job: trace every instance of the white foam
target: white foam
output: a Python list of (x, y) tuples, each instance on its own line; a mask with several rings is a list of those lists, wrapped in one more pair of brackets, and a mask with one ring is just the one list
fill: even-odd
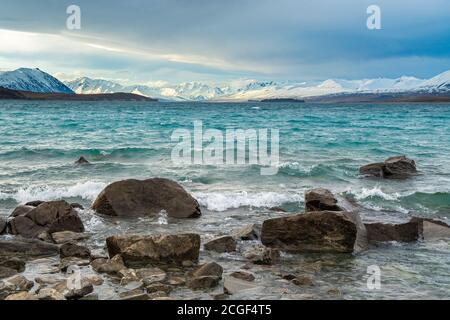
[(243, 191), (244, 192), (210, 193), (194, 193), (194, 197), (198, 200), (201, 205), (206, 207), (208, 210), (217, 211), (224, 211), (229, 209), (233, 209), (246, 206), (253, 207), (265, 207), (269, 208), (281, 205), (285, 203), (301, 203), (303, 200), (303, 193), (287, 193), (265, 192), (250, 193)]
[(25, 188), (18, 189), (16, 192), (10, 193), (0, 192), (0, 199), (3, 200), (12, 199), (19, 203), (24, 203), (29, 201), (38, 200), (46, 201), (64, 198), (73, 198), (78, 197), (87, 200), (94, 200), (97, 196), (106, 186), (106, 183), (101, 182), (86, 181), (88, 182), (80, 182), (72, 186), (63, 187), (55, 186), (32, 186)]
[(379, 186), (376, 186), (372, 188), (363, 188), (359, 191), (353, 191), (355, 190), (348, 191), (353, 194), (357, 200), (362, 200), (375, 197), (379, 197), (383, 199), (393, 201), (398, 199), (402, 196), (398, 193), (394, 193), (390, 194), (385, 193)]

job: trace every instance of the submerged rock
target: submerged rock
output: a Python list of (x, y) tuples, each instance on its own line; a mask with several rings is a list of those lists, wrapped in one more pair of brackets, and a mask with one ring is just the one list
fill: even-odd
[(236, 250), (236, 242), (234, 238), (230, 236), (222, 236), (211, 240), (204, 244), (204, 246), (205, 250), (214, 251), (219, 253), (232, 252)]
[(92, 164), (83, 156), (81, 156), (74, 164), (78, 166), (83, 165), (87, 165)]
[(325, 252), (348, 253), (357, 252), (367, 248), (367, 232), (357, 213), (328, 211), (322, 211), (318, 212), (312, 212), (286, 217), (271, 219), (264, 221), (262, 229), (261, 238), (262, 243), (267, 246), (284, 251), (299, 252)]
[(233, 233), (233, 235), (236, 239), (241, 240), (259, 240), (260, 236), (260, 226), (259, 226), (255, 224), (249, 224), (238, 230)]
[(44, 233), (50, 234), (55, 232), (64, 231), (83, 232), (84, 228), (83, 224), (76, 211), (65, 201), (52, 201), (43, 203), (24, 214), (16, 217), (9, 221), (9, 227), (12, 234), (16, 235), (20, 235), (27, 238), (35, 238)]
[(342, 211), (344, 210), (337, 205), (338, 201), (332, 192), (326, 189), (320, 188), (309, 190), (305, 192), (305, 212), (328, 211)]
[(381, 163), (374, 163), (364, 166), (360, 168), (360, 173), (364, 175), (384, 178), (399, 179), (405, 178), (412, 175), (416, 174), (417, 172), (415, 161), (404, 156), (396, 156), (387, 159)]
[(154, 214), (158, 214), (163, 210), (167, 213), (169, 217), (180, 218), (195, 218), (201, 215), (200, 207), (197, 201), (190, 195), (177, 183), (167, 179), (155, 178), (146, 180), (126, 180), (113, 183), (106, 187), (99, 195), (93, 204), (93, 208), (97, 213), (112, 216), (126, 217), (135, 216), (142, 216)]
[(106, 239), (107, 246), (110, 257), (119, 254), (121, 255), (126, 266), (133, 268), (145, 267), (149, 265), (167, 264), (182, 265), (184, 261), (191, 261), (196, 263), (198, 261), (200, 245), (200, 236), (197, 234), (178, 234), (176, 235), (155, 235), (143, 236), (135, 235), (113, 236)]

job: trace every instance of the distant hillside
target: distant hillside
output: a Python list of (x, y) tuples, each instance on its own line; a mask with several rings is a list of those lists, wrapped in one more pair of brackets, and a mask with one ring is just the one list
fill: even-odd
[(385, 103), (417, 102), (450, 102), (450, 92), (435, 93), (431, 92), (426, 92), (411, 92), (389, 93), (348, 93), (320, 96), (305, 98), (306, 102), (313, 103)]
[(28, 100), (52, 100), (75, 101), (158, 101), (158, 100), (130, 93), (122, 93), (100, 94), (76, 94), (54, 93), (38, 93), (34, 92), (13, 90), (1, 87), (0, 88), (0, 99)]

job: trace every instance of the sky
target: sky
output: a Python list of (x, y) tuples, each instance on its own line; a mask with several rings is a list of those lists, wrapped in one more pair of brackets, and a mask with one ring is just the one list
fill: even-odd
[[(115, 80), (124, 84), (141, 83), (178, 83), (187, 81), (226, 82), (238, 79), (310, 81), (333, 78), (352, 79), (386, 77), (395, 78), (404, 75), (428, 78), (450, 69), (450, 0), (200, 0), (129, 0), (125, 1), (103, 0), (2, 0), (0, 15), (0, 70), (9, 70), (21, 67), (37, 67), (64, 80), (85, 76)], [(66, 27), (67, 7), (74, 4), (81, 8), (81, 30), (70, 30)], [(378, 5), (381, 10), (381, 30), (368, 30), (366, 22), (368, 5)]]

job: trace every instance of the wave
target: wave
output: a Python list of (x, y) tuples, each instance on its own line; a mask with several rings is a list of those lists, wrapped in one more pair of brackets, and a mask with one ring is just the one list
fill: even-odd
[(17, 191), (10, 193), (0, 191), (0, 200), (14, 200), (19, 203), (25, 203), (29, 201), (38, 200), (46, 201), (67, 198), (79, 198), (93, 201), (102, 190), (106, 187), (106, 183), (100, 182), (87, 181), (78, 183), (72, 186), (59, 187), (57, 186), (36, 186), (18, 189)]
[(350, 190), (345, 193), (352, 195), (353, 195), (356, 200), (363, 200), (367, 199), (380, 198), (386, 200), (393, 201), (397, 200), (402, 196), (398, 193), (394, 193), (390, 194), (386, 193), (382, 190), (380, 186), (376, 186), (372, 188), (361, 188), (363, 189), (357, 191), (355, 190)]
[(246, 192), (206, 193), (199, 192), (194, 194), (194, 197), (198, 200), (201, 205), (212, 211), (225, 211), (229, 209), (234, 209), (242, 207), (264, 207), (269, 208), (282, 205), (288, 203), (302, 203), (304, 197), (303, 193), (288, 193), (266, 192), (262, 192), (250, 193)]

